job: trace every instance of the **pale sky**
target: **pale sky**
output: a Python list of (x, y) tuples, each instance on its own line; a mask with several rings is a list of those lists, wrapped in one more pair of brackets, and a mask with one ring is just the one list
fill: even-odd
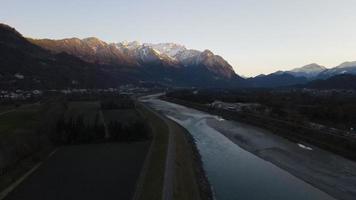
[(250, 76), (298, 67), (314, 62), (329, 67), (335, 66), (345, 61), (356, 61), (356, 0), (173, 0), (56, 0), (0, 0), (0, 21), (14, 27), (27, 37), (60, 39), (70, 37), (77, 37), (82, 38), (94, 36), (108, 42), (119, 42), (124, 40), (146, 42), (173, 42), (182, 44), (189, 48), (201, 50), (209, 49), (225, 58), (234, 68), (238, 74)]

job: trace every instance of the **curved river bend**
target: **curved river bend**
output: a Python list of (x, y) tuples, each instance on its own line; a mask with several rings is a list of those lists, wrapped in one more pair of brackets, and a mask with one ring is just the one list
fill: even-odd
[(201, 155), (203, 163), (203, 167), (212, 186), (215, 194), (215, 198), (219, 200), (230, 200), (247, 199), (251, 200), (260, 199), (283, 200), (287, 199), (292, 200), (323, 200), (334, 199), (322, 191), (299, 179), (278, 167), (243, 149), (234, 143), (229, 139), (210, 125), (234, 128), (229, 122), (215, 116), (182, 106), (154, 98), (148, 98), (140, 100), (146, 104), (175, 121), (187, 129), (192, 135), (196, 141), (197, 147)]

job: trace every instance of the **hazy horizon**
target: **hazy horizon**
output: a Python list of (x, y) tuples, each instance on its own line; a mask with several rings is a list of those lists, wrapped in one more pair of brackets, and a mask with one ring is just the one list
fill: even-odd
[(311, 0), (291, 1), (275, 0), (263, 1), (251, 0), (197, 1), (151, 1), (135, 0), (130, 2), (109, 0), (99, 2), (92, 0), (85, 1), (75, 0), (52, 1), (38, 0), (22, 2), (18, 0), (4, 0), (0, 9), (0, 21), (14, 27), (26, 37), (59, 39), (73, 37), (84, 38), (93, 36), (108, 42), (132, 41), (136, 40), (142, 43), (160, 43), (171, 42), (181, 44), (188, 48), (201, 50), (208, 49), (226, 59), (239, 75), (250, 76), (272, 73), (278, 70), (287, 70), (313, 63), (317, 63), (328, 68), (336, 66), (343, 62), (356, 60), (356, 42), (354, 21), (356, 21), (356, 1), (348, 0)]

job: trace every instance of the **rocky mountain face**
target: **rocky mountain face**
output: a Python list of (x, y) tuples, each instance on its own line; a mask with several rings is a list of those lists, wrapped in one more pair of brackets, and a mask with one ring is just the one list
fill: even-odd
[(108, 44), (94, 37), (81, 40), (77, 38), (72, 38), (59, 40), (41, 39), (43, 40), (28, 39), (30, 42), (43, 48), (51, 51), (55, 53), (62, 53), (64, 52), (71, 55), (78, 57), (83, 60), (91, 63), (102, 64), (110, 64), (131, 65), (135, 65), (136, 63), (128, 57), (122, 51), (118, 51), (116, 45), (112, 44)]
[(212, 78), (219, 79), (233, 79), (237, 77), (231, 65), (218, 55), (214, 55), (211, 51), (207, 50), (202, 52), (195, 50), (188, 49), (181, 45), (170, 43), (165, 43), (155, 44), (134, 42), (108, 43), (102, 41), (96, 38), (88, 38), (84, 39), (70, 38), (72, 39), (54, 40), (50, 40), (46, 39), (42, 40), (38, 40), (30, 39), (31, 42), (44, 48), (56, 53), (64, 52), (78, 57), (88, 62), (94, 63), (114, 65), (121, 67), (145, 67), (154, 65), (166, 68), (172, 68), (185, 70), (190, 69), (195, 72), (198, 69), (211, 73)]

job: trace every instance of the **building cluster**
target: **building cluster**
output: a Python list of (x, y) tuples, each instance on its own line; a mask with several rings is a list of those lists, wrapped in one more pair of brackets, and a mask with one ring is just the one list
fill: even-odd
[(219, 101), (215, 100), (215, 101), (208, 105), (212, 108), (222, 109), (226, 110), (239, 112), (242, 111), (248, 111), (253, 113), (259, 111), (259, 110), (261, 107), (261, 105), (257, 103), (232, 103)]
[(354, 90), (336, 89), (323, 90), (313, 89), (303, 89), (302, 92), (314, 95), (315, 96), (322, 96), (339, 95), (337, 94), (348, 96), (356, 96), (356, 91)]
[(0, 93), (0, 99), (3, 100), (24, 100), (41, 96), (43, 92), (40, 90), (21, 90), (20, 89), (13, 91), (1, 90)]
[(150, 91), (150, 89), (142, 87), (140, 87), (132, 85), (122, 85), (122, 86), (115, 88), (90, 89), (80, 88), (72, 88), (62, 89), (40, 90), (34, 89), (36, 90), (22, 90), (18, 89), (14, 91), (4, 90), (0, 90), (0, 100), (4, 101), (5, 100), (25, 100), (37, 97), (40, 97), (45, 94), (56, 94), (61, 93), (59, 94), (69, 95), (74, 94), (72, 95), (99, 94), (122, 94), (129, 95), (143, 93)]

